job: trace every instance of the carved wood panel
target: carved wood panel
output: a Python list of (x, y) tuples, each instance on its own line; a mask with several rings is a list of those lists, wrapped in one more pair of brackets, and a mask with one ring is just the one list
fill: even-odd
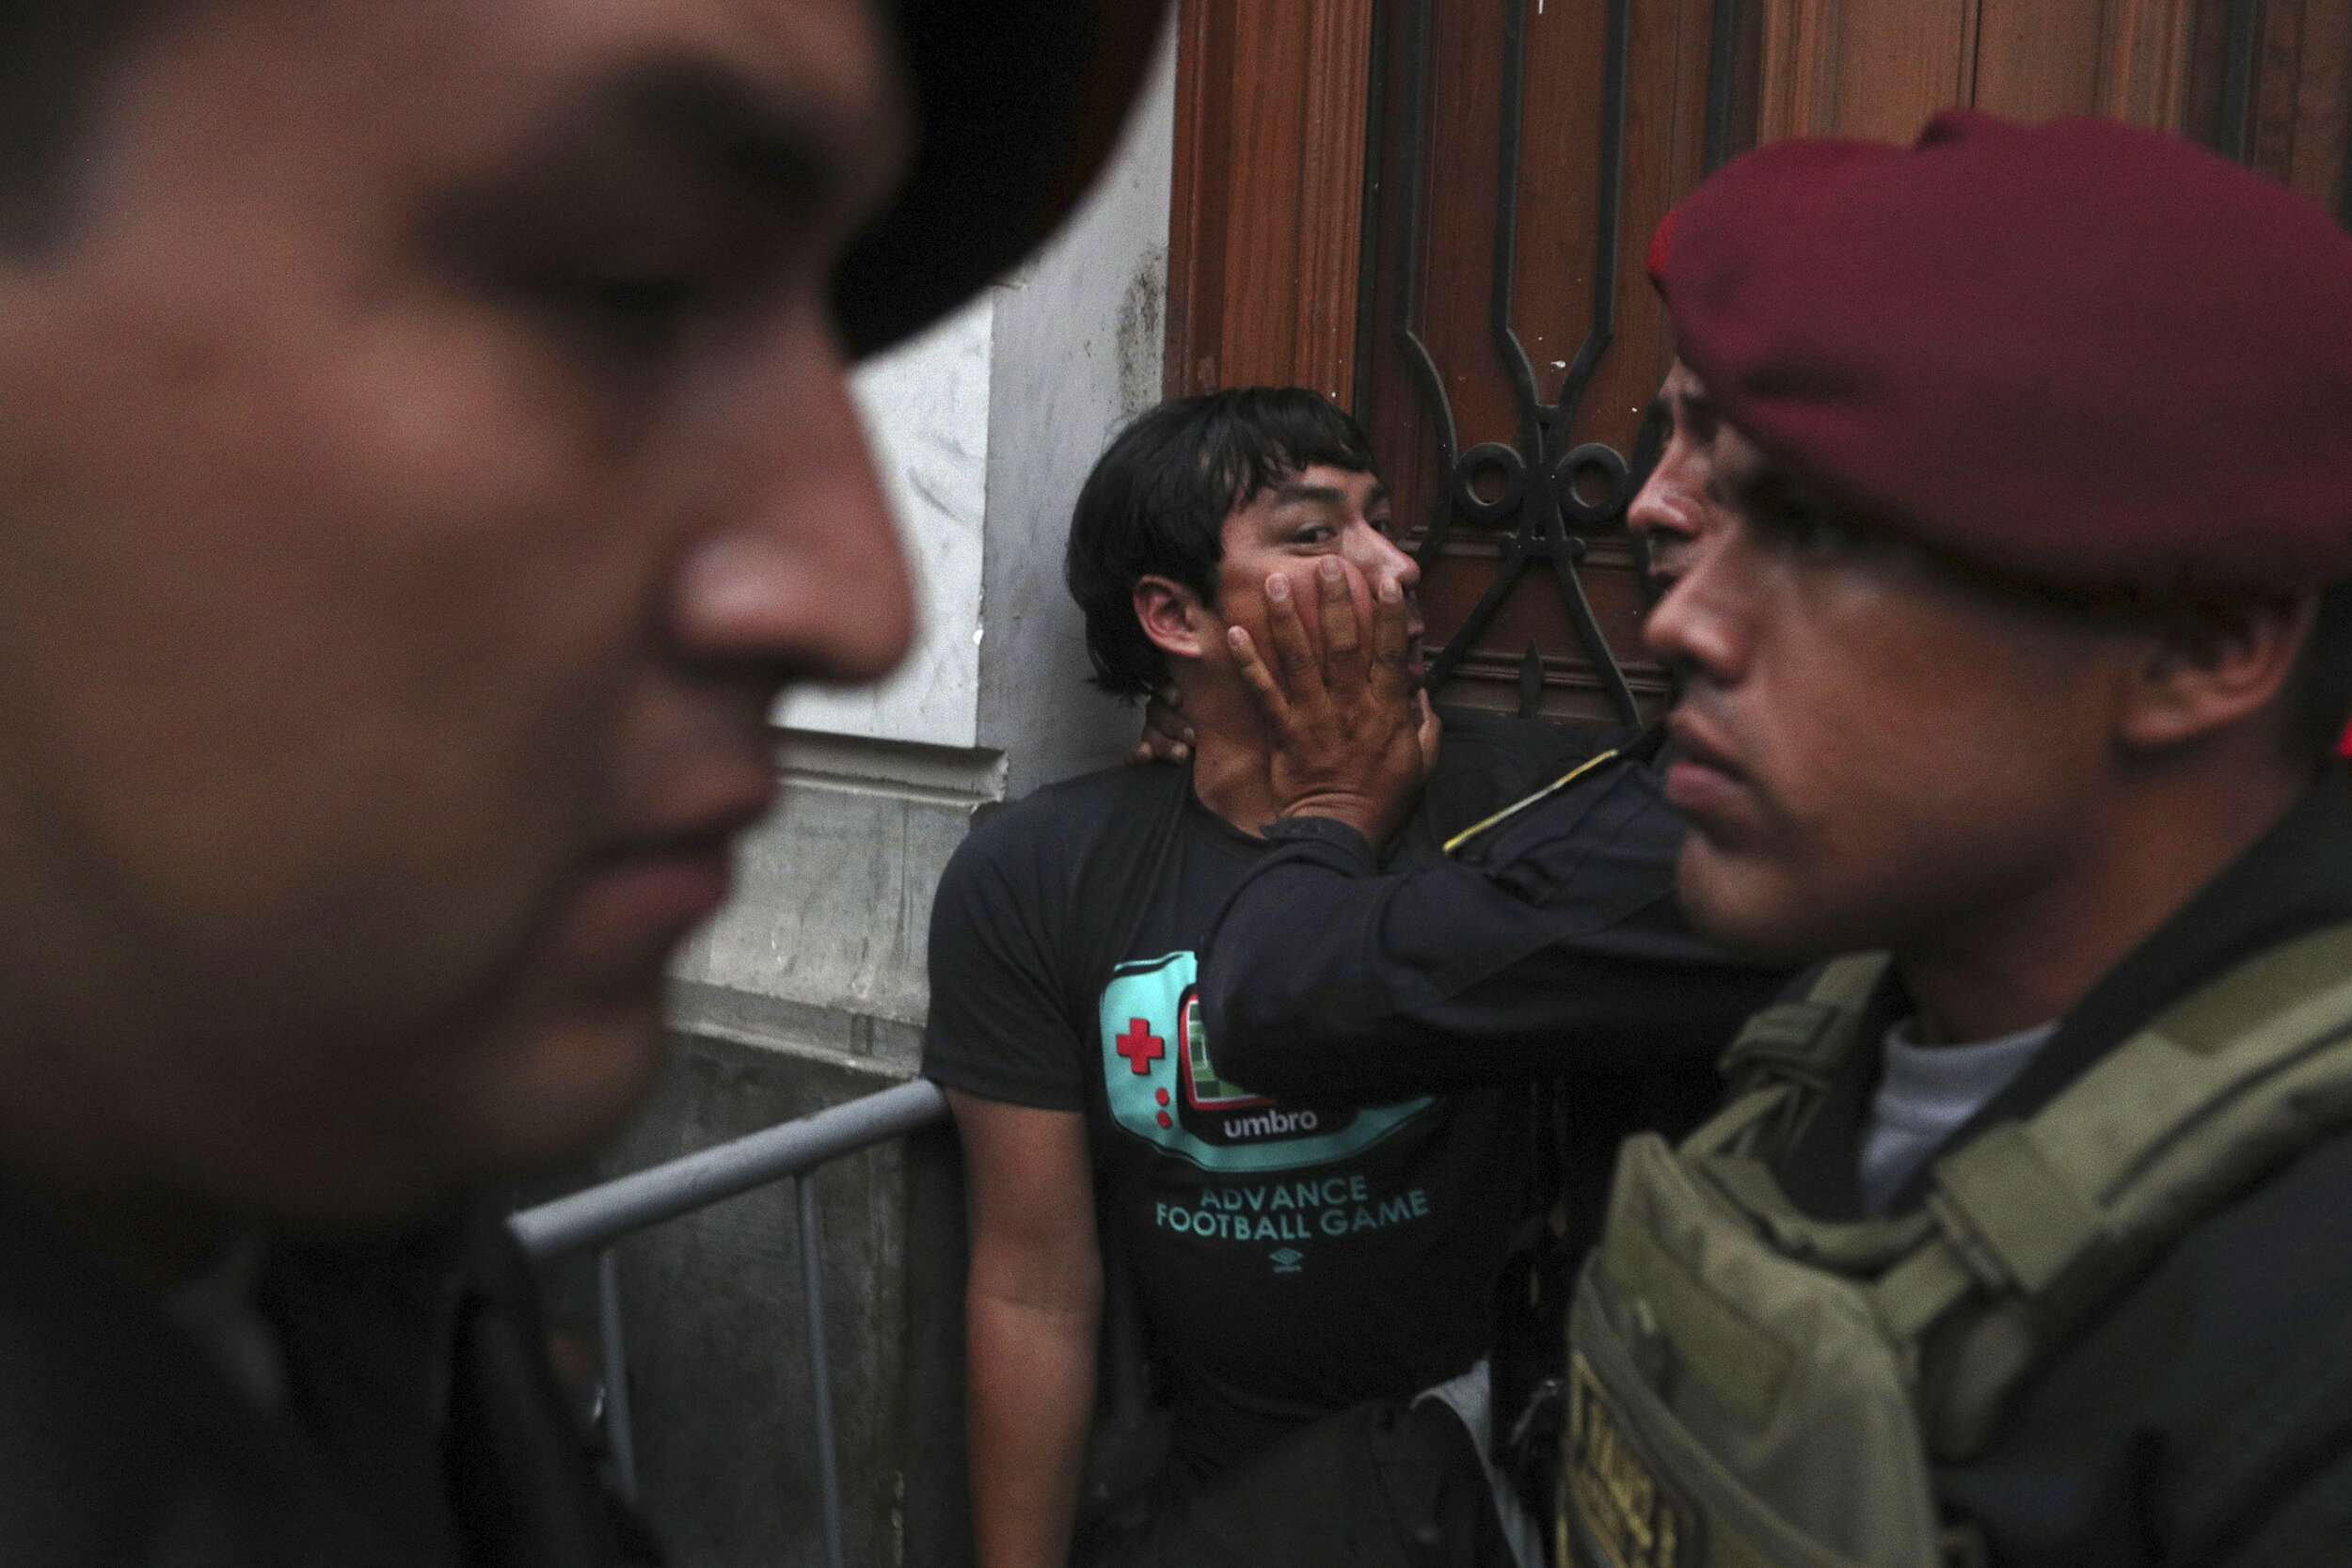
[(1667, 679), (1640, 651), (1646, 592), (1621, 515), (1641, 474), (1643, 417), (1668, 359), (1661, 311), (1642, 269), (1650, 231), (1704, 170), (1709, 150), (1729, 151), (1737, 27), (1716, 32), (1721, 0), (1395, 0), (1388, 7), (1379, 87), (1377, 214), (1366, 371), (1358, 400), (1424, 567), (1423, 598), (1435, 637), (1447, 639), (1430, 672), (1443, 698), (1587, 721), (1627, 721), (1662, 707)]
[(2222, 49), (2214, 124), (2189, 129), (2337, 214), (2339, 220), (2352, 227), (2352, 0), (2265, 0), (2244, 45), (2243, 89), (2233, 95), (2227, 68), (2237, 63)]
[(1764, 137), (1835, 133), (1908, 141), (1933, 110), (1959, 102), (2026, 119), (2094, 112), (2189, 135), (2273, 175), (2352, 222), (2352, 0), (1184, 0), (1167, 378), (1171, 393), (1271, 380), (1311, 385), (1352, 404), (1366, 422), (1421, 556), (1441, 696), (1586, 722), (1652, 716), (1669, 695), (1665, 673), (1643, 657), (1638, 629), (1648, 600), (1622, 513), (1653, 453), (1644, 415), (1672, 351), (1641, 263), (1654, 225), (1708, 168)]
[(1180, 9), (1166, 383), (1171, 396), (1230, 385), (1277, 384), (1312, 386), (1343, 402), (1353, 387), (1373, 0), (1185, 0)]

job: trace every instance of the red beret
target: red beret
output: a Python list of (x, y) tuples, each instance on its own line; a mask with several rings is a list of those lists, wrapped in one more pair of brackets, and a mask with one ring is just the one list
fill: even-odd
[(1696, 189), (1659, 230), (1649, 262), (1689, 362), (1731, 423), (1790, 471), (1954, 554), (2059, 585), (2300, 590), (2352, 578), (2352, 237), (2285, 189), (2178, 138), (2088, 118), (2025, 128), (1965, 109), (1937, 115), (1913, 149), (1846, 140), (1781, 140), (1737, 160)]

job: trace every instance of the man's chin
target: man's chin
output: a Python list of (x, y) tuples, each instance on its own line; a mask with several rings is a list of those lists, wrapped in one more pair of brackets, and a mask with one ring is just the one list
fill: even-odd
[(444, 1210), (485, 1185), (570, 1167), (619, 1132), (643, 1103), (666, 1056), (659, 999), (640, 1006), (628, 1006), (477, 1044), (459, 1081), (437, 1085), (401, 1110), (371, 1105), (371, 1118), (339, 1136), (315, 1135), (275, 1158), (257, 1158), (219, 1195), (232, 1212), (269, 1226), (318, 1230), (362, 1230), (402, 1226)]
[(1738, 956), (1762, 964), (1798, 964), (1831, 956), (1838, 949), (1824, 950), (1805, 910), (1789, 898), (1781, 880), (1749, 856), (1727, 851), (1695, 830), (1686, 838), (1677, 870), (1680, 899), (1692, 927), (1707, 940)]
[(666, 1057), (666, 1036), (659, 992), (642, 1002), (547, 1025), (490, 1061), (453, 1108), (453, 1119), (463, 1132), (458, 1157), (476, 1156), (476, 1180), (529, 1174), (576, 1159), (617, 1132), (643, 1104)]

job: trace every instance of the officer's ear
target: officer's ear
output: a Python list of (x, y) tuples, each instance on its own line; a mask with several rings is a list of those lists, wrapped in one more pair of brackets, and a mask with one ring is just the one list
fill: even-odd
[(2186, 605), (2156, 621), (2141, 638), (2146, 650), (2130, 673), (2119, 722), (2119, 738), (2127, 749), (2155, 752), (2260, 719), (2288, 691), (2299, 654), (2312, 627), (2318, 600), (2316, 594), (2241, 595)]
[(1200, 659), (1209, 641), (1223, 636), (1194, 590), (1165, 577), (1151, 574), (1139, 579), (1133, 592), (1132, 602), (1136, 617), (1146, 637), (1164, 653), (1176, 657)]

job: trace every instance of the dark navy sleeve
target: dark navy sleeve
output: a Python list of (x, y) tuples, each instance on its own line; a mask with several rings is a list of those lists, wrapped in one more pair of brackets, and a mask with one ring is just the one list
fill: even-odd
[(1307, 819), (1280, 825), (1280, 847), (1258, 863), (1223, 910), (1206, 952), (1200, 994), (1219, 1066), (1231, 1078), (1266, 1094), (1376, 1103), (1416, 1094), (1579, 1070), (1635, 1074), (1711, 1064), (1749, 1013), (1770, 1003), (1788, 973), (1734, 959), (1690, 931), (1674, 887), (1683, 825), (1662, 799), (1660, 774), (1644, 761), (1622, 760), (1539, 802), (1441, 863), (1384, 874), (1361, 837), (1340, 823)]

